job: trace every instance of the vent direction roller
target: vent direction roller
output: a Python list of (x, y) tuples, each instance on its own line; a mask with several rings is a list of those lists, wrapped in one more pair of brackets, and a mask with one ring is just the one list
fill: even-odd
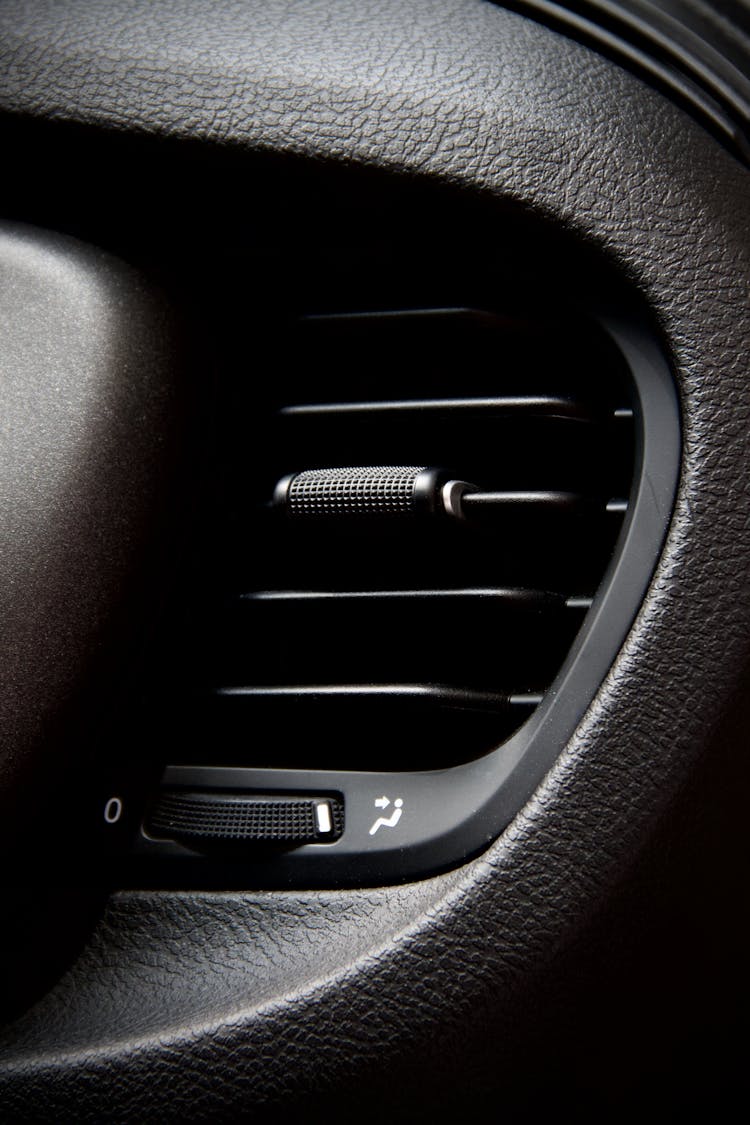
[(365, 466), (306, 471), (289, 475), (280, 481), (274, 493), (274, 502), (292, 518), (405, 518), (427, 515), (447, 515), (462, 518), (462, 497), (466, 491), (476, 491), (476, 487), (462, 481), (449, 479), (450, 475), (444, 470), (422, 466)]
[(231, 844), (296, 845), (307, 843), (333, 842), (343, 832), (343, 808), (339, 800), (326, 797), (279, 794), (167, 791), (159, 795), (148, 817), (148, 829), (157, 836), (182, 840), (196, 846)]

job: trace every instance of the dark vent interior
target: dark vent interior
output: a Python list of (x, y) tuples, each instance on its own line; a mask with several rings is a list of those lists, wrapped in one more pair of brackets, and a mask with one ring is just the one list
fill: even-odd
[[(300, 314), (274, 325), (276, 340), (261, 396), (252, 369), (221, 371), (216, 449), (206, 457), (210, 551), (202, 552), (178, 628), (177, 674), (168, 690), (165, 722), (184, 762), (311, 769), (430, 770), (473, 758), (498, 745), (528, 718), (556, 677), (608, 566), (627, 507), (634, 466), (633, 398), (626, 363), (608, 337), (581, 312), (530, 315), (512, 308), (416, 308)], [(271, 503), (278, 482), (292, 472), (364, 466), (432, 466), (475, 487), (463, 500), (463, 518), (291, 519)]]

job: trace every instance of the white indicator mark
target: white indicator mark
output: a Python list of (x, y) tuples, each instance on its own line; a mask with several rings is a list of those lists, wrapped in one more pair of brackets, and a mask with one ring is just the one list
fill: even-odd
[(118, 822), (122, 814), (123, 808), (122, 802), (120, 798), (115, 796), (109, 799), (105, 805), (104, 810), (104, 819), (107, 824), (114, 824)]
[(316, 819), (318, 831), (322, 834), (329, 834), (332, 830), (332, 824), (330, 804), (326, 801), (321, 801), (316, 804)]
[[(403, 799), (397, 798), (394, 802), (394, 809), (390, 816), (391, 817), (379, 816), (369, 830), (369, 835), (373, 836), (382, 827), (394, 828), (397, 825), (402, 815), (403, 809)], [(389, 798), (385, 797), (375, 799), (374, 804), (377, 808), (386, 808), (390, 803)]]

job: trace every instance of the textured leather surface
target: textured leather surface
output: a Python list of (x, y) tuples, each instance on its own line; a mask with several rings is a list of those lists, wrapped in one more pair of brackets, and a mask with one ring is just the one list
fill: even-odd
[(434, 1105), (469, 1078), (501, 1089), (515, 1058), (513, 1047), (543, 1015), (545, 999), (532, 983), (555, 964), (628, 867), (698, 759), (709, 752), (719, 717), (735, 710), (750, 637), (750, 449), (748, 176), (681, 112), (610, 64), (515, 15), (473, 0), (276, 3), (90, 2), (5, 4), (0, 9), (0, 106), (17, 114), (29, 113), (379, 165), (475, 186), (547, 216), (607, 252), (649, 297), (673, 357), (683, 408), (685, 456), (680, 492), (665, 551), (643, 609), (610, 676), (558, 764), (500, 841), (463, 870), (417, 887), (373, 893), (224, 896), (119, 896), (77, 967), (5, 1036), (4, 1103), (12, 1120), (213, 1120), (277, 1106), (319, 1108), (329, 1091), (342, 1103)]

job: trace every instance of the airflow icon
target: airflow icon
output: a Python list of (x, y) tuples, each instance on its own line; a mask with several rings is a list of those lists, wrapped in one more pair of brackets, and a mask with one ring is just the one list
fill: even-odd
[[(394, 828), (398, 823), (401, 818), (403, 810), (403, 798), (395, 798), (393, 810), (389, 817), (381, 816), (376, 819), (369, 831), (369, 836), (374, 836), (381, 827)], [(391, 803), (388, 797), (384, 796), (375, 799), (374, 804), (377, 808), (384, 809), (388, 807)]]

